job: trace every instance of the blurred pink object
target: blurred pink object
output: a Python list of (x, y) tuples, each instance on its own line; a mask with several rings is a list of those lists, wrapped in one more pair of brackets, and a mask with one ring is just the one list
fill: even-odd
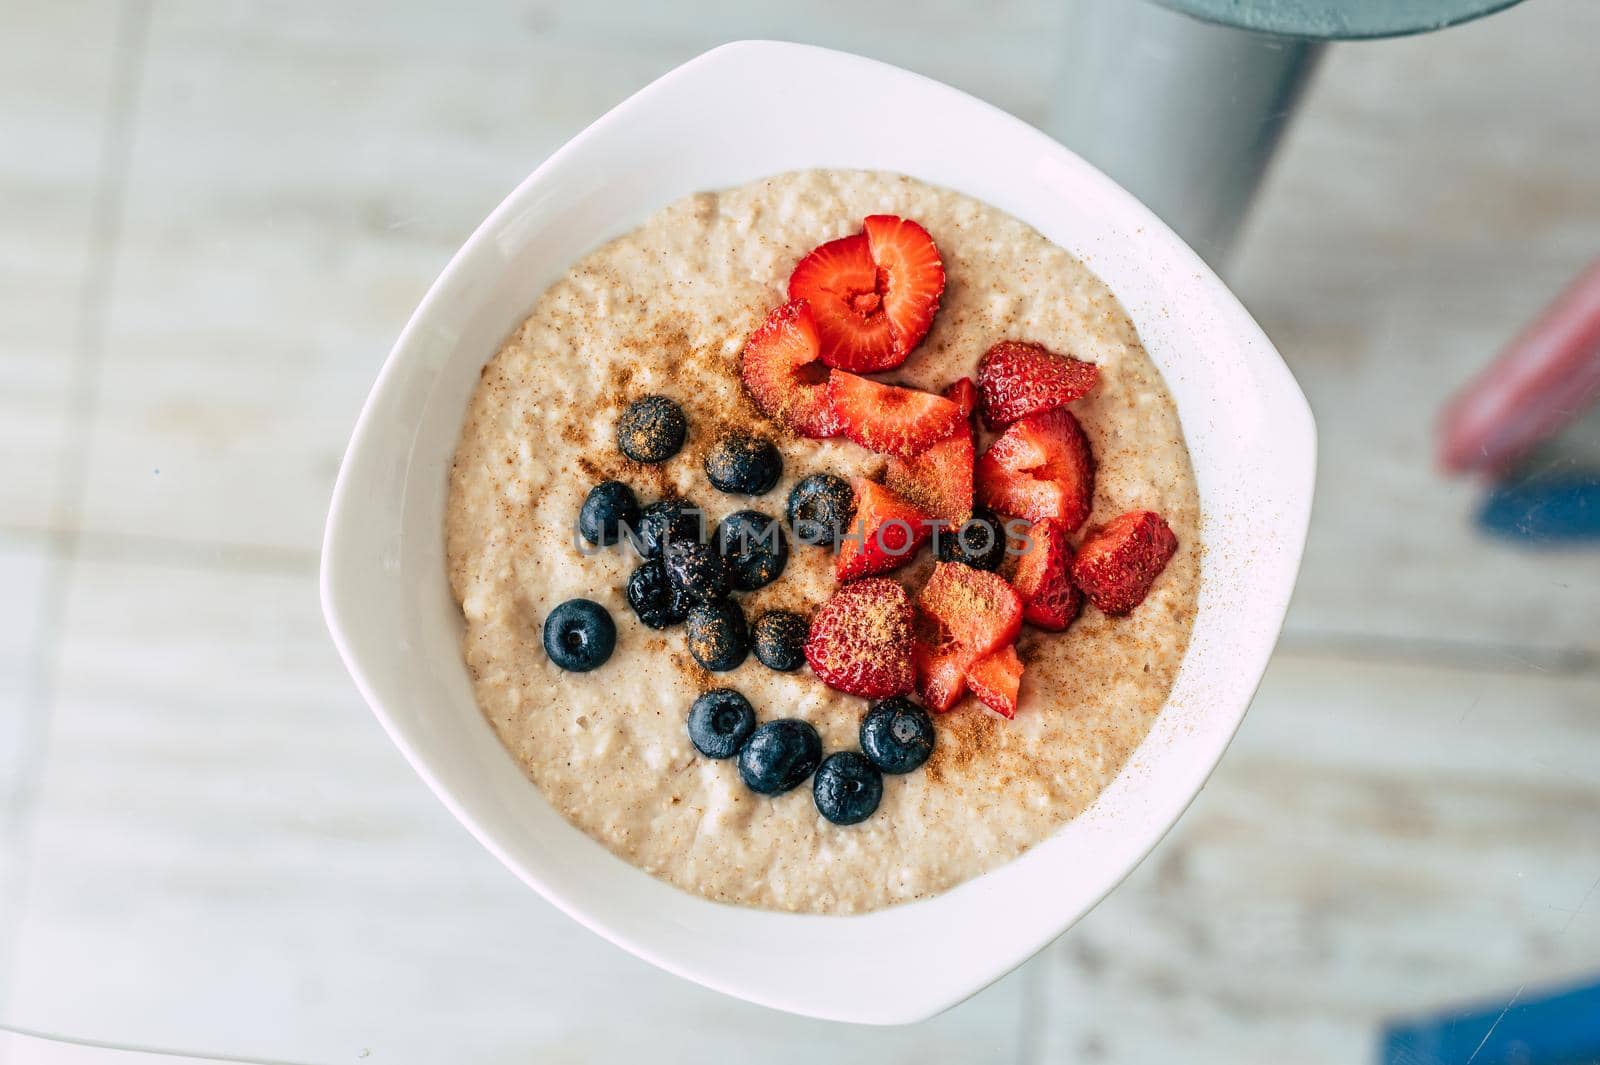
[(1600, 396), (1600, 260), (1596, 260), (1520, 335), (1446, 406), (1437, 425), (1439, 463), (1448, 471), (1500, 470), (1583, 414)]

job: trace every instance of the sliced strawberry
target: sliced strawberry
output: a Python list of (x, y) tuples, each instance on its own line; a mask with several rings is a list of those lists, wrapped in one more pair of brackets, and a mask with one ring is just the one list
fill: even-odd
[(966, 682), (977, 699), (990, 709), (1009, 719), (1015, 718), (1023, 670), (1023, 664), (1014, 646), (1008, 645), (1003, 648), (977, 660), (967, 671)]
[(884, 308), (893, 328), (896, 343), (902, 359), (918, 345), (926, 334), (938, 309), (946, 280), (940, 253), (926, 229), (916, 222), (891, 215), (873, 215), (864, 219), (863, 227), (870, 249), (883, 281), (880, 287)]
[(957, 404), (961, 411), (964, 418), (970, 419), (979, 401), (977, 387), (970, 377), (962, 377), (953, 382), (944, 389), (941, 394), (946, 398)]
[(1006, 430), (977, 462), (975, 491), (978, 502), (1000, 513), (1033, 521), (1055, 519), (1069, 532), (1078, 529), (1089, 515), (1093, 497), (1094, 465), (1088, 441), (1074, 415), (1060, 408), (1021, 419)]
[(909, 598), (901, 585), (887, 578), (872, 578), (843, 585), (820, 607), (812, 621), (804, 649), (807, 661), (817, 676), (830, 687), (846, 693), (873, 699), (908, 693), (915, 686), (912, 653), (912, 611)]
[(1177, 539), (1163, 518), (1151, 511), (1133, 511), (1122, 515), (1092, 531), (1081, 545), (1071, 568), (1071, 578), (1096, 606), (1106, 614), (1121, 615), (1129, 613), (1143, 601), (1153, 583), (1177, 549)]
[(963, 425), (954, 435), (911, 458), (889, 458), (884, 483), (891, 489), (929, 514), (955, 526), (963, 524), (972, 514), (974, 454), (971, 430)]
[(921, 700), (928, 709), (938, 712), (947, 712), (959, 702), (967, 687), (966, 672), (978, 658), (970, 649), (954, 641), (936, 624), (919, 617), (913, 651), (917, 691)]
[(917, 454), (955, 433), (963, 424), (959, 409), (953, 402), (931, 393), (877, 382), (840, 370), (834, 370), (829, 377), (828, 394), (840, 431), (850, 439), (872, 451), (905, 457)]
[(1052, 409), (1081, 398), (1093, 389), (1100, 377), (1097, 365), (1057, 354), (1036, 343), (1003, 340), (990, 348), (980, 361), (977, 373), (984, 417), (990, 428), (998, 428), (1023, 417)]
[(851, 482), (857, 499), (853, 525), (839, 540), (834, 562), (835, 578), (841, 582), (894, 569), (911, 561), (918, 549), (929, 537), (935, 522), (930, 515), (887, 488), (864, 478), (856, 478)]
[(805, 437), (824, 438), (835, 435), (838, 427), (827, 394), (828, 367), (819, 360), (818, 334), (813, 312), (804, 300), (792, 300), (772, 312), (764, 323), (752, 333), (741, 356), (741, 380), (761, 411)]
[(789, 298), (808, 300), (815, 312), (822, 359), (829, 366), (862, 372), (886, 370), (901, 365), (910, 349), (897, 346), (892, 322), (885, 306), (883, 281), (866, 233), (858, 233), (819, 245), (800, 261), (790, 276)]
[(1024, 603), (1024, 620), (1040, 628), (1055, 631), (1065, 630), (1077, 616), (1081, 607), (1082, 595), (1072, 583), (1069, 572), (1074, 554), (1066, 539), (1066, 530), (1060, 522), (1046, 519), (1035, 523), (1028, 530), (1028, 546), (1016, 562), (1011, 581)]
[(1022, 603), (1016, 591), (1000, 575), (974, 569), (961, 563), (943, 562), (936, 564), (932, 575), (917, 598), (919, 615), (936, 625), (938, 632), (973, 652), (975, 656), (985, 655), (1016, 639), (1022, 622)]
[(945, 282), (942, 260), (928, 232), (916, 222), (888, 215), (873, 215), (864, 220), (864, 231), (818, 245), (797, 264), (789, 280), (789, 297), (809, 300), (816, 314), (823, 361), (833, 367), (858, 372), (876, 372), (899, 366), (926, 334), (939, 305)]
[(957, 563), (939, 563), (918, 597), (914, 657), (919, 695), (929, 708), (943, 712), (954, 707), (972, 681), (972, 668), (986, 656), (993, 657), (998, 649), (1007, 648), (1019, 635), (1023, 607), (1014, 589), (1001, 577)]

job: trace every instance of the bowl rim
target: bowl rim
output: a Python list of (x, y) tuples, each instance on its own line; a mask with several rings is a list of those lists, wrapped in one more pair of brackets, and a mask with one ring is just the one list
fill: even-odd
[[(472, 233), (428, 289), (391, 350), (362, 409), (336, 481), (323, 543), (320, 589), (323, 611), (335, 646), (362, 695), (395, 745), (444, 805), (502, 863), (559, 909), (617, 946), (676, 975), (747, 1001), (819, 1018), (878, 1024), (906, 1023), (931, 1017), (966, 999), (1040, 951), (1096, 905), (1145, 859), (1192, 803), (1238, 729), (1260, 682), (1290, 602), (1309, 526), (1316, 465), (1315, 423), (1304, 396), (1274, 347), (1233, 294), (1183, 241), (1127, 191), (1041, 132), (996, 107), (942, 83), (879, 61), (814, 46), (760, 40), (734, 42), (714, 48), (671, 70), (617, 105), (560, 147), (515, 187)], [(1076, 179), (1097, 184), (1097, 192), (1116, 202), (1173, 268), (1195, 276), (1207, 289), (1208, 307), (1229, 319), (1229, 327), (1260, 356), (1252, 369), (1270, 376), (1288, 432), (1278, 444), (1301, 459), (1301, 474), (1277, 528), (1284, 537), (1289, 567), (1273, 588), (1265, 619), (1270, 629), (1255, 652), (1241, 659), (1237, 706), (1181, 801), (1163, 810), (1131, 848), (1132, 858), (1109, 875), (1082, 908), (1040, 925), (1025, 949), (988, 959), (965, 979), (931, 988), (908, 987), (886, 1002), (854, 1004), (736, 982), (716, 969), (626, 931), (582, 900), (555, 889), (541, 872), (519, 858), (438, 778), (427, 757), (384, 705), (362, 651), (355, 646), (342, 572), (345, 560), (363, 548), (351, 514), (359, 507), (357, 466), (371, 446), (387, 398), (411, 353), (423, 340), (431, 321), (452, 297), (467, 263), (480, 257), (546, 177), (591, 141), (607, 136), (612, 126), (690, 79), (716, 75), (718, 68), (781, 61), (821, 64), (866, 80), (896, 83), (976, 110), (988, 122), (1036, 141), (1040, 151), (1072, 167)], [(815, 922), (875, 922), (928, 905), (1019, 862), (1019, 858), (937, 896), (860, 915), (841, 916), (754, 911), (684, 895), (706, 905), (816, 928)], [(1139, 753), (1136, 749), (1118, 775), (1124, 775)]]

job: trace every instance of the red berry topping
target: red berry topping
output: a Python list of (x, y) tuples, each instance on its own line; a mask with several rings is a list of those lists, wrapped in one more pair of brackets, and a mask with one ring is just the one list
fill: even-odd
[(830, 688), (868, 698), (881, 698), (908, 693), (913, 687), (911, 604), (902, 586), (887, 578), (869, 578), (842, 586), (820, 607), (811, 623), (804, 654), (814, 673)]
[(1134, 511), (1122, 515), (1092, 531), (1081, 545), (1071, 568), (1072, 579), (1096, 606), (1106, 614), (1121, 615), (1129, 613), (1142, 602), (1152, 585), (1176, 550), (1177, 539), (1163, 518), (1151, 511)]
[(1023, 671), (1023, 664), (1014, 647), (1009, 645), (1000, 650), (977, 660), (967, 671), (966, 682), (977, 699), (990, 709), (1009, 719), (1015, 716)]
[(827, 393), (840, 431), (850, 439), (872, 451), (905, 457), (916, 455), (955, 433), (964, 424), (959, 409), (953, 402), (931, 393), (872, 381), (841, 370), (835, 370), (828, 380)]
[(809, 300), (816, 314), (822, 359), (829, 366), (859, 372), (876, 372), (899, 366), (926, 333), (938, 306), (944, 285), (944, 272), (937, 248), (923, 226), (894, 216), (880, 215), (865, 219), (863, 232), (821, 244), (798, 263), (789, 281), (789, 297)]
[(961, 410), (964, 418), (970, 419), (979, 401), (977, 387), (970, 377), (962, 377), (953, 382), (944, 389), (941, 394), (946, 398), (956, 403)]
[(1089, 515), (1093, 496), (1094, 466), (1089, 444), (1077, 420), (1069, 411), (1058, 409), (1021, 419), (1006, 430), (977, 462), (975, 492), (979, 503), (1000, 513), (1033, 521), (1055, 519), (1068, 531), (1077, 530)]
[(918, 597), (914, 659), (919, 696), (928, 708), (942, 712), (952, 709), (970, 685), (969, 670), (980, 658), (1014, 642), (1021, 628), (1022, 602), (1009, 584), (998, 576), (957, 563), (939, 563)]
[(932, 575), (917, 598), (919, 616), (933, 623), (940, 635), (970, 650), (976, 656), (986, 655), (1016, 639), (1022, 622), (1022, 603), (1016, 591), (1002, 577), (961, 564), (940, 562), (936, 565)]
[(938, 712), (947, 712), (957, 704), (967, 689), (966, 673), (977, 657), (972, 651), (941, 633), (937, 625), (928, 623), (919, 618), (918, 629), (913, 652), (917, 691), (920, 699), (928, 709)]
[(827, 393), (828, 367), (819, 360), (818, 332), (812, 310), (804, 300), (793, 300), (774, 310), (765, 322), (752, 333), (741, 356), (741, 378), (748, 393), (763, 412), (805, 437), (824, 438), (835, 435), (837, 427)]
[(946, 279), (940, 253), (926, 229), (916, 222), (891, 215), (872, 215), (864, 220), (863, 227), (870, 244), (872, 257), (885, 278), (883, 293), (884, 308), (893, 327), (896, 343), (908, 355), (924, 338), (939, 307)]
[(998, 428), (1020, 418), (1050, 410), (1081, 398), (1092, 390), (1098, 381), (1100, 369), (1094, 364), (1056, 354), (1034, 342), (1002, 341), (990, 348), (980, 361), (977, 373), (984, 417), (990, 428)]
[(834, 561), (835, 578), (841, 582), (894, 569), (911, 561), (917, 550), (931, 534), (934, 521), (928, 514), (884, 486), (861, 477), (852, 481), (856, 499), (854, 523), (840, 538)]
[(806, 300), (815, 308), (822, 360), (830, 366), (864, 372), (886, 370), (902, 364), (908, 352), (896, 348), (892, 323), (886, 313), (878, 268), (872, 257), (869, 241), (863, 232), (820, 244), (797, 264), (789, 280), (789, 298)]
[(1024, 620), (1046, 630), (1059, 631), (1066, 629), (1077, 616), (1081, 607), (1082, 594), (1071, 582), (1069, 570), (1073, 560), (1073, 552), (1066, 539), (1066, 531), (1060, 522), (1048, 519), (1033, 524), (1028, 531), (1028, 546), (1017, 562), (1010, 580), (1024, 602)]
[(885, 483), (889, 488), (934, 517), (958, 527), (972, 515), (974, 450), (971, 430), (963, 425), (954, 435), (911, 458), (891, 458), (886, 466)]

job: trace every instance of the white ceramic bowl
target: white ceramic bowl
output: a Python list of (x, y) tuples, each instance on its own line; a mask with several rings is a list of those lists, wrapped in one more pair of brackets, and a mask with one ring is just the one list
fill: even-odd
[[(357, 684), (396, 744), (444, 803), (482, 843), (547, 899), (610, 941), (670, 971), (732, 995), (797, 1013), (852, 1022), (893, 1023), (922, 1020), (964, 999), (1030, 957), (1077, 920), (1137, 865), (1195, 797), (1240, 723), (1265, 668), (1291, 595), (1309, 518), (1314, 472), (1314, 426), (1305, 399), (1266, 337), (1210, 269), (1145, 207), (1078, 157), (1020, 121), (956, 90), (887, 65), (812, 47), (748, 41), (718, 48), (674, 70), (592, 124), (528, 177), (473, 234), (423, 300), (387, 361), (362, 414), (336, 486), (323, 553), (322, 597), (330, 630)], [(903, 173), (971, 195), (1021, 218), (1084, 260), (1121, 299), (1176, 399), (1196, 470), (1203, 509), (1203, 584), (1192, 642), (1168, 704), (1125, 768), (1089, 811), (1014, 862), (932, 899), (855, 917), (788, 915), (713, 903), (665, 884), (623, 862), (568, 823), (523, 775), (478, 712), (457, 644), (463, 627), (444, 575), (443, 519), (448, 469), (477, 373), (545, 289), (582, 255), (680, 196), (792, 169), (873, 168)]]

